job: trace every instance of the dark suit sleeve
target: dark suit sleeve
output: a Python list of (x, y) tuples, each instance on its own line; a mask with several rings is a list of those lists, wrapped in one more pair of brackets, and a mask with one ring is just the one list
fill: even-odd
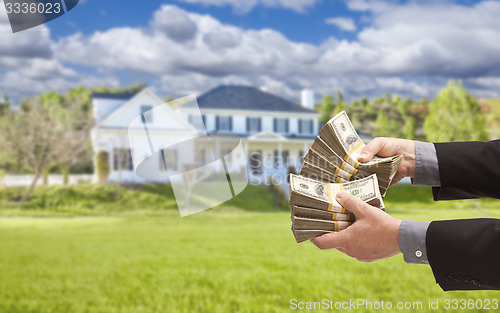
[(438, 160), (441, 186), (433, 188), (434, 200), (470, 199), (487, 197), (500, 199), (500, 159), (500, 140), (485, 142), (464, 142), (442, 143), (434, 143)]
[(426, 245), (429, 264), (432, 268), (436, 281), (443, 290), (500, 290), (500, 219), (468, 219), (466, 220), (434, 221), (429, 226), (426, 237)]

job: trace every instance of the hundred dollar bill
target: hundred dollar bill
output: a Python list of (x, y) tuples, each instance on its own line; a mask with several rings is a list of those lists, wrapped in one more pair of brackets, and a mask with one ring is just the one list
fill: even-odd
[(383, 201), (380, 193), (377, 179), (375, 174), (365, 178), (345, 183), (327, 183), (292, 174), (290, 176), (290, 203), (294, 204), (341, 213), (345, 213), (345, 209), (338, 203), (335, 197), (337, 193), (343, 191), (359, 198), (363, 201), (383, 209)]
[(346, 213), (338, 213), (322, 210), (295, 205), (291, 205), (291, 210), (292, 216), (310, 218), (320, 219), (325, 220), (348, 221), (354, 222), (355, 218), (354, 214), (346, 211)]
[(292, 228), (292, 232), (294, 236), (297, 243), (300, 243), (311, 239), (324, 234), (330, 233), (334, 233), (337, 231), (330, 231), (311, 229), (313, 230), (294, 230), (293, 225)]
[(309, 230), (313, 229), (318, 230), (334, 231), (338, 231), (346, 228), (352, 224), (352, 222), (347, 221), (325, 220), (313, 218), (306, 218), (302, 217), (292, 216), (292, 223), (295, 230)]
[[(331, 127), (336, 138), (341, 145), (345, 155), (344, 160), (356, 168), (361, 164), (357, 160), (363, 148), (366, 146), (357, 133), (345, 111), (342, 111), (329, 120), (327, 124)], [(371, 160), (363, 165), (370, 165), (383, 162), (390, 162), (395, 157), (383, 158), (375, 156)]]

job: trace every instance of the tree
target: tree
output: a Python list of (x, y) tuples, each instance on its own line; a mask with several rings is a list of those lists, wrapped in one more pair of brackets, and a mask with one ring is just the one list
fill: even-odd
[(47, 93), (33, 100), (24, 101), (24, 105), (18, 114), (12, 114), (8, 123), (2, 123), (0, 132), (3, 138), (0, 142), (0, 147), (11, 159), (15, 159), (26, 168), (31, 169), (35, 174), (31, 184), (22, 198), (21, 202), (28, 200), (44, 170), (63, 165), (71, 166), (79, 159), (80, 155), (87, 152), (85, 142), (88, 135), (88, 125), (83, 125), (78, 118), (79, 110), (72, 104), (63, 105), (62, 98), (53, 93)]
[(333, 96), (329, 94), (328, 94), (323, 97), (322, 110), (322, 114), (320, 118), (320, 121), (327, 122), (331, 117), (334, 109)]
[(387, 114), (383, 109), (379, 110), (375, 126), (374, 136), (388, 136), (390, 135), (389, 122), (389, 118)]
[(141, 82), (136, 82), (124, 87), (115, 88), (111, 88), (103, 86), (95, 88), (94, 91), (98, 92), (107, 93), (136, 93), (142, 90), (147, 87), (147, 83)]
[(433, 142), (456, 141), (485, 140), (488, 138), (485, 126), (485, 119), (481, 112), (481, 109), (476, 99), (472, 97), (466, 89), (462, 86), (461, 82), (450, 81), (447, 86), (440, 91), (436, 97), (430, 104), (430, 111), (424, 122), (424, 130), (428, 140)]
[(406, 116), (405, 126), (404, 124), (403, 132), (404, 136), (406, 139), (415, 140), (415, 135), (417, 126), (417, 122), (414, 116), (409, 116), (407, 118)]
[(334, 116), (342, 111), (347, 111), (349, 107), (348, 108), (348, 104), (344, 101), (343, 96), (343, 95), (339, 90), (337, 93), (337, 101), (335, 105)]
[(11, 107), (10, 102), (6, 94), (4, 92), (2, 102), (0, 102), (0, 117), (3, 116), (7, 115), (11, 110)]

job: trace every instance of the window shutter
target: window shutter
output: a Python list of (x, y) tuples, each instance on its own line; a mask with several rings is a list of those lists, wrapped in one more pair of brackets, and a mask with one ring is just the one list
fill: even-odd
[(276, 132), (277, 132), (277, 120), (275, 117), (273, 120), (273, 131)]
[(233, 130), (232, 125), (232, 116), (229, 116), (229, 131), (232, 131)]
[(298, 122), (299, 126), (298, 124), (299, 128), (298, 126), (299, 130), (300, 135), (303, 131), (302, 128), (302, 119), (298, 119)]
[(313, 130), (314, 126), (313, 128), (314, 122), (313, 120), (310, 120), (310, 133), (313, 134), (314, 128)]
[(286, 124), (285, 128), (285, 132), (288, 133), (289, 133), (289, 119), (288, 118), (284, 121), (286, 121), (285, 126)]
[(207, 130), (206, 127), (206, 115), (202, 115), (202, 119), (203, 125), (205, 129), (205, 132)]
[(261, 123), (261, 119), (259, 116), (258, 121), (258, 131), (260, 132), (262, 130)]
[(248, 117), (246, 117), (246, 130), (248, 134), (250, 131), (250, 118)]
[(219, 116), (216, 116), (216, 129), (214, 130), (218, 131), (219, 129)]

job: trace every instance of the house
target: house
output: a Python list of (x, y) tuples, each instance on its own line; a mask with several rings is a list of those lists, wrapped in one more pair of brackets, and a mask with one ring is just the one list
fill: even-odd
[[(168, 113), (156, 118), (154, 114), (148, 114), (148, 130), (150, 134), (175, 144), (206, 133), (215, 141), (216, 155), (226, 155), (231, 147), (226, 144), (226, 138), (232, 134), (240, 137), (247, 157), (248, 177), (253, 182), (268, 182), (272, 175), (284, 178), (289, 168), (300, 169), (302, 158), (318, 132), (318, 113), (313, 110), (314, 96), (312, 90), (303, 90), (300, 105), (255, 88), (246, 86), (220, 86), (198, 97), (196, 106), (167, 107)], [(145, 180), (135, 174), (132, 158), (134, 147), (130, 147), (128, 140), (128, 126), (138, 116), (149, 111), (154, 113), (153, 108), (164, 103), (154, 92), (147, 88), (136, 94), (111, 94), (93, 93), (93, 107), (96, 124), (91, 133), (93, 148), (96, 158), (100, 151), (105, 151), (108, 159), (110, 171), (108, 181), (140, 182)], [(159, 175), (157, 181), (168, 181), (167, 175)], [(175, 168), (176, 157), (169, 168)], [(158, 160), (159, 171), (165, 171)]]

